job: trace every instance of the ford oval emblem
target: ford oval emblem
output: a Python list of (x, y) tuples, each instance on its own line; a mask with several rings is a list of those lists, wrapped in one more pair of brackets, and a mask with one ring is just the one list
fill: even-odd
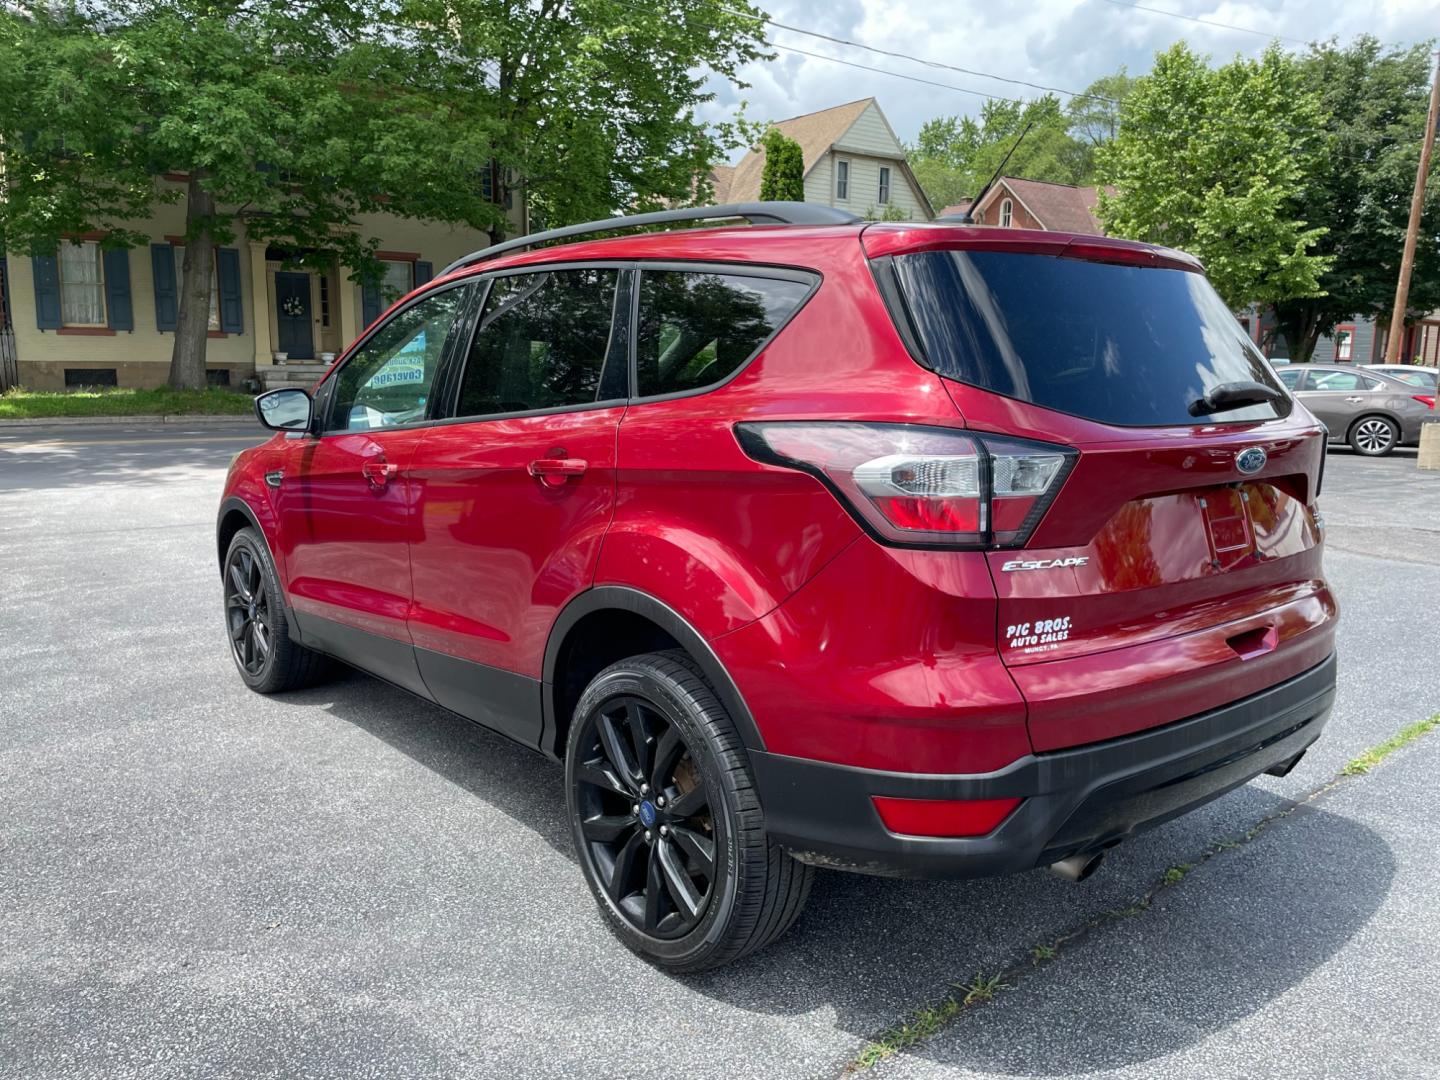
[(1240, 472), (1247, 474), (1257, 474), (1267, 463), (1268, 457), (1267, 451), (1261, 447), (1250, 447), (1239, 451), (1236, 456), (1236, 465)]

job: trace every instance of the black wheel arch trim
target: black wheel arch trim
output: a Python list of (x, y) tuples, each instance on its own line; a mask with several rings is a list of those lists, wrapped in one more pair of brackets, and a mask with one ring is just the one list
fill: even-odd
[(563, 758), (564, 748), (556, 742), (562, 726), (557, 711), (556, 669), (561, 647), (572, 629), (586, 616), (605, 610), (619, 610), (643, 616), (658, 625), (677, 641), (698, 665), (732, 719), (747, 749), (764, 752), (765, 744), (747, 704), (735, 683), (706, 639), (681, 615), (667, 604), (649, 594), (630, 587), (604, 585), (586, 590), (570, 601), (553, 623), (546, 645), (542, 673), (543, 687), (543, 715), (542, 748), (553, 757)]

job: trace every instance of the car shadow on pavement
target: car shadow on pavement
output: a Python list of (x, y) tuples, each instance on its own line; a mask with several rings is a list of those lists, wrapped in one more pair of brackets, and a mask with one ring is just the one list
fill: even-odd
[[(783, 1018), (828, 1012), (825, 1023), (864, 1041), (951, 993), (979, 973), (994, 974), (1025, 962), (1031, 951), (1098, 919), (1100, 929), (1024, 979), (1024, 987), (1063, 981), (1072, 951), (1099, 954), (1101, 975), (1043, 1011), (1007, 1007), (1007, 993), (973, 1015), (988, 1026), (984, 1041), (943, 1042), (956, 1066), (1016, 1075), (1071, 1075), (1145, 1061), (1176, 1052), (1249, 1015), (1310, 975), (1363, 928), (1386, 894), (1397, 867), (1380, 836), (1348, 818), (1305, 806), (1274, 824), (1253, 843), (1222, 852), (1180, 885), (1158, 890), (1151, 910), (1119, 915), (1156, 887), (1168, 866), (1199, 859), (1211, 846), (1292, 805), (1260, 787), (1250, 786), (1116, 848), (1098, 875), (1078, 887), (1043, 871), (975, 881), (913, 881), (821, 871), (805, 914), (790, 933), (760, 953), (722, 971), (678, 978), (654, 971), (653, 977), (745, 1012)], [(331, 715), (364, 730), (518, 822), (573, 863), (560, 767), (530, 750), (364, 675), (348, 673), (321, 688), (285, 696), (299, 705), (323, 704)], [(1244, 858), (1249, 872), (1217, 889), (1217, 866)], [(1172, 936), (1149, 945), (1143, 930), (1164, 911)], [(1056, 1012), (1066, 1017), (1067, 1038), (1055, 1039)], [(584, 979), (578, 966), (555, 977)], [(1277, 855), (1252, 857), (1262, 842)], [(1181, 896), (1192, 910), (1177, 918)], [(580, 919), (600, 919), (587, 906)]]

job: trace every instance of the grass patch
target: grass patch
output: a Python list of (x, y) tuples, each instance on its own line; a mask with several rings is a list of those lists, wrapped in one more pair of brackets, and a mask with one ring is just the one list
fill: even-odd
[(1188, 863), (1183, 863), (1171, 867), (1166, 870), (1162, 878), (1162, 884), (1168, 886), (1172, 886), (1177, 884), (1182, 881), (1187, 874), (1193, 869), (1193, 865)]
[(906, 1049), (932, 1037), (968, 1008), (991, 1001), (998, 991), (1007, 988), (1000, 973), (988, 976), (979, 972), (968, 986), (956, 985), (952, 993), (937, 1004), (917, 1009), (907, 1021), (883, 1033), (865, 1047), (848, 1067), (847, 1073), (865, 1070)]
[(1440, 713), (1428, 719), (1411, 724), (1380, 744), (1369, 749), (1346, 765), (1342, 771), (1345, 776), (1365, 775), (1381, 763), (1391, 754), (1440, 726)]
[(0, 419), (36, 419), (70, 417), (118, 417), (142, 415), (250, 415), (253, 410), (253, 399), (249, 394), (222, 388), (188, 391), (167, 388), (145, 389), (92, 387), (61, 391), (32, 391), (16, 386), (0, 395)]
[(1057, 954), (1057, 949), (1053, 946), (1044, 944), (1040, 944), (1033, 947), (1030, 951), (1033, 963), (1038, 964), (1052, 960)]

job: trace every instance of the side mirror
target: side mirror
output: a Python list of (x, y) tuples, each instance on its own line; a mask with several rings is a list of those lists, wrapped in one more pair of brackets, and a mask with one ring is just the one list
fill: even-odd
[(304, 432), (310, 429), (314, 403), (305, 389), (291, 387), (272, 390), (257, 396), (254, 403), (257, 417), (264, 426), (274, 430), (290, 432)]

